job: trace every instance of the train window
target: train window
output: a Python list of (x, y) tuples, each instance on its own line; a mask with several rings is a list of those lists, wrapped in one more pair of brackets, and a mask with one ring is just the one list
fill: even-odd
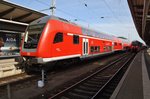
[(105, 45), (104, 47), (104, 51), (108, 50), (107, 49)]
[(112, 47), (110, 45), (109, 48), (110, 52), (112, 49)]
[(99, 47), (95, 46), (95, 49), (94, 49), (96, 53), (98, 49), (97, 48)]
[(94, 48), (95, 47), (91, 46), (91, 52), (94, 52)]
[(98, 46), (98, 52), (100, 52), (100, 46)]
[(73, 35), (73, 44), (79, 44), (79, 36), (77, 35)]
[(54, 40), (54, 44), (55, 43), (63, 42), (63, 33), (58, 32), (55, 36)]
[(115, 41), (114, 45), (117, 46), (117, 43)]

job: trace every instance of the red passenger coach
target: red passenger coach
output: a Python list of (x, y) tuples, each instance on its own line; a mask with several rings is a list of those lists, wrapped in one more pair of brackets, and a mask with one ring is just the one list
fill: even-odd
[(24, 39), (22, 43), (21, 50), (20, 52), (21, 56), (19, 59), (21, 64), (25, 64), (25, 67), (34, 67), (39, 65), (42, 66), (48, 62), (52, 62), (61, 60), (77, 58), (79, 59), (83, 59), (91, 57), (98, 56), (104, 54), (113, 53), (111, 52), (123, 50), (125, 46), (129, 46), (127, 42), (123, 42), (123, 40), (111, 35), (107, 35), (103, 33), (85, 28), (58, 17), (52, 16), (46, 16), (35, 21), (30, 24), (27, 29), (26, 32)]

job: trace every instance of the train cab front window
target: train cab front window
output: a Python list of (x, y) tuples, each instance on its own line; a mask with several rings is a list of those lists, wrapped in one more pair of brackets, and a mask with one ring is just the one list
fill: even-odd
[(63, 33), (58, 32), (55, 36), (53, 44), (54, 43), (64, 42), (63, 41)]
[(43, 29), (45, 25), (46, 24), (37, 24), (33, 25), (29, 25), (29, 27), (28, 27), (26, 32), (24, 44), (24, 48), (33, 49), (31, 48), (36, 48), (38, 44), (38, 42), (42, 33)]

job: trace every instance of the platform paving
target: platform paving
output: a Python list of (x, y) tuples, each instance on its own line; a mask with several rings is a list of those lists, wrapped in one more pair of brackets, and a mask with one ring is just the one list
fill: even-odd
[[(150, 64), (149, 66), (150, 62), (150, 54), (147, 50), (143, 52), (145, 53), (142, 55), (142, 69), (143, 73), (142, 71), (143, 77), (143, 89), (144, 99), (150, 99), (150, 78), (149, 80), (150, 75), (149, 77), (150, 71)], [(147, 57), (144, 57), (144, 54), (146, 56), (147, 54)], [(147, 63), (146, 60), (149, 60)]]
[(15, 58), (8, 58), (6, 59), (0, 59), (0, 78), (4, 78), (10, 76), (16, 75), (22, 73), (22, 70), (21, 69), (17, 69), (15, 65), (19, 63), (17, 62), (15, 62)]
[[(147, 65), (150, 66), (147, 64), (146, 64), (145, 60), (146, 60), (144, 56), (145, 52), (146, 51), (142, 51), (138, 53), (131, 64), (123, 77), (117, 87), (116, 90), (115, 90), (110, 98), (111, 99), (150, 99), (150, 82), (148, 74), (148, 72), (150, 72), (147, 67)], [(150, 59), (150, 55), (146, 58), (148, 58), (149, 61)]]
[(144, 51), (144, 55), (146, 66), (146, 67), (148, 74), (150, 80), (150, 57), (149, 59), (150, 55), (150, 49)]

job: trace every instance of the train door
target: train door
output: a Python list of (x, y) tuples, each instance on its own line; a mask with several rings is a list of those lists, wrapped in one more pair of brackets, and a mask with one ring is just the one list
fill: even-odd
[(85, 38), (83, 38), (83, 42), (82, 49), (83, 56), (87, 56), (88, 54), (89, 44), (89, 40)]
[(114, 42), (112, 42), (112, 51), (114, 51)]

